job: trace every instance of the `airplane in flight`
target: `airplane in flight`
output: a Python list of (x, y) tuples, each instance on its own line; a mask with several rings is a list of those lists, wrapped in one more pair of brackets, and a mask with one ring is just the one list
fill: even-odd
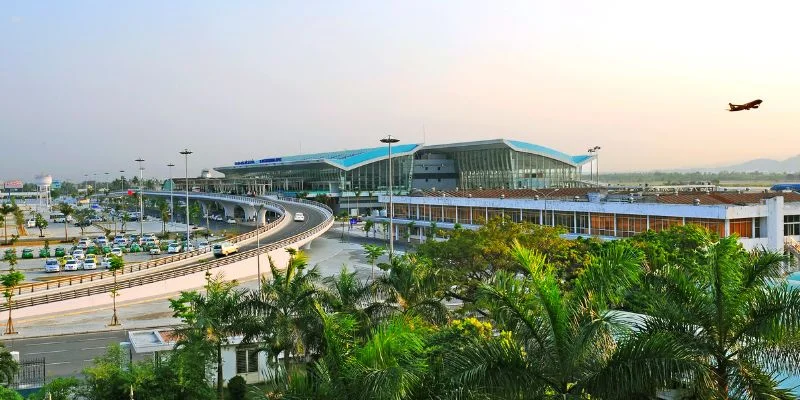
[(735, 112), (733, 111), (749, 110), (753, 108), (757, 109), (762, 102), (761, 98), (744, 104), (738, 105), (737, 105), (730, 103), (729, 104), (730, 109), (727, 111)]

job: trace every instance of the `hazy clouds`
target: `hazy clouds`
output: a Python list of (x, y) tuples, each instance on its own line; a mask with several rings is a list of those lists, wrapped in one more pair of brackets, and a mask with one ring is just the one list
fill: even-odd
[[(146, 175), (164, 177), (169, 161), (182, 166), (180, 149), (191, 148), (190, 173), (248, 158), (371, 146), (387, 132), (407, 142), (422, 142), (424, 124), (429, 144), (504, 137), (530, 141), (576, 155), (590, 146), (602, 145), (601, 170), (633, 170), (722, 164), (757, 157), (787, 157), (797, 153), (796, 139), (800, 118), (800, 57), (794, 42), (800, 31), (793, 19), (800, 10), (793, 2), (713, 1), (642, 2), (638, 1), (488, 2), (450, 1), (345, 2), (187, 1), (183, 2), (15, 1), (0, 3), (0, 48), (0, 131), (3, 137), (0, 178), (32, 179), (38, 171), (75, 179), (87, 174), (136, 170), (135, 157), (145, 158)], [(758, 111), (725, 113), (727, 102), (744, 102), (758, 97), (766, 101)]]

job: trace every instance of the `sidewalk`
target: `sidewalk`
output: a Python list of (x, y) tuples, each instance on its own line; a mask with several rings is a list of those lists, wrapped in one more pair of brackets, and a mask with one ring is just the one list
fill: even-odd
[[(106, 307), (76, 311), (71, 313), (23, 319), (14, 319), (15, 328), (19, 333), (14, 338), (27, 338), (91, 332), (114, 331), (122, 331), (166, 326), (178, 324), (179, 320), (172, 317), (168, 299), (177, 297), (178, 293), (157, 295), (145, 300), (117, 305), (117, 313), (122, 326), (112, 327), (107, 326), (112, 316), (112, 307)], [(305, 250), (309, 257), (310, 266), (317, 266), (324, 277), (338, 274), (343, 265), (357, 272), (359, 278), (366, 279), (370, 277), (371, 267), (363, 254), (363, 247), (355, 240), (342, 242), (340, 238), (341, 232), (329, 232), (311, 243), (311, 249)], [(256, 276), (252, 278), (241, 283), (241, 287), (249, 289), (257, 288)], [(269, 271), (269, 265), (262, 265), (262, 272)], [(386, 262), (389, 257), (385, 256), (377, 262)], [(8, 315), (3, 313), (0, 317), (4, 320)], [(0, 340), (9, 337), (0, 335)]]

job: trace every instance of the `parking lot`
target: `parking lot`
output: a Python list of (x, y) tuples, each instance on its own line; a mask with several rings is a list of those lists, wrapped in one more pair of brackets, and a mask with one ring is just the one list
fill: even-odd
[[(95, 272), (104, 269), (100, 264), (103, 256), (98, 254), (98, 264), (96, 270), (65, 271), (61, 267), (59, 272), (48, 273), (44, 271), (46, 257), (40, 257), (40, 251), (44, 246), (44, 240), (48, 240), (50, 257), (55, 258), (55, 250), (59, 247), (63, 248), (68, 255), (73, 251), (73, 242), (61, 243), (65, 236), (65, 224), (50, 221), (49, 225), (44, 231), (44, 238), (39, 238), (39, 228), (28, 228), (28, 235), (23, 237), (14, 247), (18, 260), (17, 269), (25, 274), (26, 282), (40, 281)], [(99, 236), (104, 235), (104, 231), (95, 225), (85, 227), (83, 232), (73, 223), (66, 223), (66, 237), (79, 239), (86, 238), (92, 241)], [(210, 226), (212, 235), (210, 240), (222, 235), (247, 231), (254, 227), (240, 224), (228, 224), (224, 222), (211, 221)], [(123, 253), (123, 258), (126, 264), (141, 262), (168, 255), (166, 251), (162, 251), (160, 255), (151, 255), (146, 251), (131, 253)], [(161, 234), (164, 227), (161, 221), (153, 218), (148, 218), (141, 224), (141, 232)], [(108, 221), (97, 223), (110, 231), (109, 242), (113, 241), (114, 234), (120, 234), (121, 224)], [(140, 234), (140, 225), (137, 221), (126, 223), (124, 236)], [(166, 231), (179, 234), (186, 231), (186, 225), (179, 223), (166, 223)], [(22, 259), (23, 249), (32, 249), (33, 259)], [(7, 271), (9, 267), (8, 263), (2, 262), (0, 266), (0, 272)], [(193, 239), (195, 244), (200, 240), (206, 240), (204, 236)], [(4, 251), (11, 247), (2, 246), (0, 252)], [(9, 232), (17, 231), (9, 226)], [(4, 232), (0, 228), (0, 236)]]

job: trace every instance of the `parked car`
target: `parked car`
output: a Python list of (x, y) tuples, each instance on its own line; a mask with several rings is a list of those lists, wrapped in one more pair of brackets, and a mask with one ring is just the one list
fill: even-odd
[(103, 254), (107, 254), (111, 252), (111, 247), (107, 245), (103, 245), (105, 246), (102, 246), (101, 250)]
[(208, 249), (210, 246), (209, 242), (205, 240), (198, 242), (198, 249)]
[(171, 254), (176, 253), (178, 253), (182, 252), (183, 247), (181, 243), (170, 243), (168, 247), (167, 252)]
[(64, 257), (66, 254), (66, 252), (64, 248), (62, 247), (56, 247), (54, 251), (54, 256), (57, 257)]
[(97, 264), (96, 260), (92, 257), (91, 258), (87, 258), (83, 263), (83, 269), (86, 270), (93, 270), (97, 268)]
[(89, 245), (86, 250), (86, 254), (97, 254), (99, 249), (95, 246), (93, 245)]
[(45, 261), (44, 270), (49, 273), (52, 272), (59, 272), (60, 270), (60, 266), (58, 260), (53, 258), (50, 258)]
[(31, 218), (27, 220), (26, 224), (27, 228), (32, 228), (36, 227), (36, 220), (33, 218)]
[(154, 237), (144, 237), (143, 241), (143, 245), (151, 247), (158, 247), (159, 241), (158, 239), (153, 236)]
[(137, 243), (135, 242), (130, 245), (129, 250), (131, 252), (138, 252), (142, 251), (142, 249), (140, 245)]
[(67, 271), (76, 271), (80, 268), (81, 264), (80, 260), (74, 259), (68, 259), (65, 264), (64, 266), (64, 270)]
[(232, 217), (227, 217), (226, 222), (229, 224), (234, 224), (236, 223), (236, 219)]
[(305, 217), (303, 213), (299, 212), (298, 212), (294, 214), (294, 221), (298, 222), (302, 222), (305, 221)]
[(108, 239), (104, 237), (103, 237), (96, 239), (96, 244), (101, 247), (104, 246), (108, 245)]
[(72, 256), (77, 259), (81, 260), (85, 259), (85, 252), (81, 249), (77, 249), (72, 252)]
[(152, 255), (159, 255), (161, 254), (161, 250), (160, 247), (156, 246), (155, 247), (151, 247), (149, 250), (149, 254)]
[(22, 253), (21, 258), (24, 259), (33, 259), (34, 257), (33, 249), (29, 248), (26, 248), (22, 250)]
[(49, 248), (41, 248), (39, 252), (39, 257), (41, 258), (45, 258), (50, 257), (50, 252)]
[(113, 247), (110, 252), (110, 254), (115, 256), (122, 257), (123, 254), (123, 250), (119, 247)]
[(113, 244), (117, 245), (124, 246), (128, 244), (128, 240), (123, 236), (122, 235), (118, 235), (114, 237)]
[(107, 269), (111, 267), (111, 257), (104, 257), (101, 262), (101, 267), (105, 268)]

